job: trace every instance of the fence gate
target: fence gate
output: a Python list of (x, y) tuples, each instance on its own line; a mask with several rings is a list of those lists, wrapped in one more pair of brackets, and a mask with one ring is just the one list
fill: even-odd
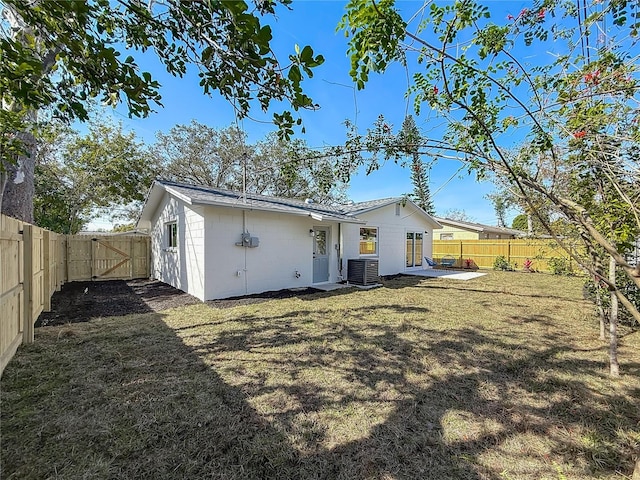
[(68, 236), (68, 281), (123, 279), (144, 278), (148, 277), (149, 259), (149, 236), (81, 236)]

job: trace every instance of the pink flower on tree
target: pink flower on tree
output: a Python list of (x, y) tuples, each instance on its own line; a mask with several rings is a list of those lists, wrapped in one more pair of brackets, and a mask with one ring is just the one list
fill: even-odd
[(585, 83), (592, 83), (596, 86), (599, 82), (600, 69), (599, 71), (599, 69), (591, 73), (587, 73), (584, 77)]
[(584, 130), (579, 130), (581, 131), (577, 131), (573, 134), (574, 138), (579, 139), (581, 139), (585, 137), (586, 135), (586, 131)]
[(439, 90), (437, 86), (434, 86), (433, 89), (433, 93), (437, 95), (439, 92)]

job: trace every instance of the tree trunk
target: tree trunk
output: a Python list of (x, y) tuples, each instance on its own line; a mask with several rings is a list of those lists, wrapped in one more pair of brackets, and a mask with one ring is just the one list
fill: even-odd
[(28, 156), (19, 156), (14, 163), (4, 162), (2, 166), (5, 170), (3, 173), (5, 183), (3, 190), (0, 190), (0, 212), (6, 215), (29, 223), (33, 223), (34, 172), (35, 164), (35, 137), (30, 133), (24, 132), (19, 134), (25, 145), (26, 150), (31, 154)]
[[(0, 180), (0, 212), (8, 216), (30, 223), (34, 222), (33, 206), (36, 147), (36, 140), (32, 131), (26, 131), (15, 134), (23, 142), (26, 155), (15, 158), (15, 162), (1, 160), (0, 170), (3, 170)], [(26, 40), (31, 36), (37, 36), (37, 32), (28, 27), (9, 5), (3, 5), (2, 16), (10, 25), (13, 39), (28, 45), (32, 40)], [(50, 74), (56, 62), (56, 57), (60, 50), (56, 47), (42, 55), (42, 76), (44, 77)], [(38, 111), (34, 110), (26, 112), (25, 119), (30, 126), (36, 125)], [(13, 109), (17, 107), (13, 98), (7, 98), (3, 96), (1, 108), (6, 109)]]
[(599, 318), (600, 334), (600, 340), (606, 340), (606, 329), (605, 314), (604, 309), (602, 303), (601, 290), (598, 279), (595, 279), (596, 293), (595, 292), (596, 298), (596, 304)]
[(534, 236), (533, 217), (531, 213), (527, 213), (527, 224), (528, 236)]
[[(617, 355), (617, 331), (618, 309), (618, 299), (612, 291), (611, 296), (610, 319), (609, 329), (610, 331), (610, 346), (609, 350), (610, 364), (610, 375), (615, 377), (619, 376), (619, 367)], [(615, 284), (616, 278), (616, 260), (610, 255), (609, 270), (609, 281)]]

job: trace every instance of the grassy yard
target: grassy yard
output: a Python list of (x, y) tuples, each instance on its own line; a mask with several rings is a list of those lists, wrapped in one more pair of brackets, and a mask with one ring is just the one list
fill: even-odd
[(607, 348), (597, 337), (597, 325), (590, 305), (581, 299), (581, 280), (544, 275), (494, 272), (470, 282), (405, 277), (386, 282), (384, 288), (367, 291), (348, 290), (219, 310), (200, 305), (141, 315), (98, 319), (88, 323), (37, 329), (35, 344), (22, 348), (3, 374), (1, 385), (2, 479), (84, 478), (217, 479), (623, 479), (631, 476), (634, 456), (640, 454), (640, 332), (623, 331), (620, 348), (622, 378), (612, 381), (607, 374)]

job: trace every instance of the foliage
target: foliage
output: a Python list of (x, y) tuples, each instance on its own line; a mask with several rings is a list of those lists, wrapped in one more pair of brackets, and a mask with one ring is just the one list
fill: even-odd
[(444, 213), (444, 217), (449, 219), (454, 220), (465, 222), (473, 222), (474, 220), (467, 212), (462, 209), (453, 208), (448, 210)]
[(126, 223), (124, 224), (115, 224), (112, 229), (112, 232), (118, 233), (127, 232), (135, 230), (137, 224), (133, 223)]
[(520, 214), (515, 217), (514, 218), (512, 222), (511, 228), (523, 231), (526, 231), (528, 226), (527, 217), (528, 216), (524, 214)]
[[(435, 158), (456, 156), (480, 177), (498, 177), (526, 207), (525, 214), (536, 216), (546, 231), (562, 244), (556, 224), (578, 235), (589, 255), (580, 256), (566, 248), (583, 269), (609, 282), (595, 251), (600, 248), (613, 257), (634, 284), (640, 286), (640, 268), (629, 264), (621, 253), (619, 238), (637, 236), (640, 230), (640, 171), (637, 167), (640, 127), (637, 117), (638, 70), (636, 44), (628, 38), (638, 33), (637, 2), (595, 2), (578, 9), (570, 2), (538, 0), (517, 15), (509, 15), (506, 20), (492, 18), (489, 8), (471, 0), (448, 3), (428, 2), (406, 22), (393, 1), (351, 0), (340, 26), (350, 38), (349, 51), (352, 62), (352, 79), (365, 83), (370, 72), (383, 72), (391, 62), (400, 62), (413, 78), (407, 93), (413, 98), (416, 113), (427, 107), (446, 120), (446, 132), (429, 134), (421, 149)], [(613, 284), (607, 285), (637, 319), (640, 314)], [(395, 155), (398, 147), (393, 143), (390, 149), (374, 153), (383, 158)], [(511, 152), (514, 134), (523, 137), (523, 143)], [(527, 65), (518, 60), (530, 53), (536, 59)], [(372, 161), (361, 154), (353, 163)]]
[(414, 119), (410, 115), (405, 118), (402, 128), (398, 135), (398, 141), (403, 147), (406, 153), (411, 159), (411, 180), (414, 186), (413, 192), (410, 196), (412, 200), (426, 212), (431, 215), (435, 215), (435, 208), (431, 197), (429, 185), (429, 178), (427, 169), (420, 157), (419, 148), (423, 141)]
[(90, 122), (88, 134), (83, 135), (67, 128), (51, 130), (47, 141), (40, 150), (36, 167), (36, 188), (34, 198), (34, 211), (36, 224), (60, 233), (71, 234), (76, 233), (103, 208), (113, 213), (114, 206), (143, 201), (155, 173), (153, 165), (143, 146), (132, 133), (123, 133), (121, 125), (113, 125), (97, 119)]
[[(583, 290), (585, 297), (597, 304), (596, 297), (600, 297), (599, 305), (603, 307), (604, 318), (610, 318), (611, 296), (609, 290), (603, 287), (603, 285), (595, 282), (593, 278), (590, 278), (585, 281)], [(637, 308), (640, 308), (640, 289), (622, 272), (618, 270), (616, 273), (616, 285)], [(626, 310), (619, 311), (619, 320), (624, 323), (631, 326), (639, 324)]]
[[(107, 106), (125, 102), (131, 116), (147, 116), (156, 104), (161, 106), (160, 85), (148, 72), (141, 71), (135, 59), (136, 53), (152, 50), (172, 75), (183, 77), (191, 64), (199, 70), (200, 85), (206, 95), (216, 91), (235, 106), (239, 117), (247, 116), (254, 99), (265, 112), (272, 102), (285, 100), (295, 110), (315, 107), (311, 99), (302, 92), (301, 85), (304, 76), (313, 76), (312, 69), (324, 63), (321, 55), (314, 55), (312, 47), (296, 48), (285, 67), (279, 62), (269, 44), (273, 37), (272, 26), (261, 24), (261, 19), (274, 16), (277, 4), (288, 6), (290, 0), (248, 3), (240, 2), (177, 3), (173, 2), (111, 2), (104, 0), (87, 0), (72, 2), (28, 2), (4, 0), (3, 6), (6, 25), (0, 43), (1, 58), (2, 100), (13, 105), (11, 111), (51, 109), (58, 118), (87, 120), (86, 100), (96, 97)], [(288, 133), (295, 122), (289, 111), (274, 115), (274, 121)]]
[(568, 258), (562, 257), (550, 257), (547, 262), (550, 270), (554, 275), (573, 275), (574, 273), (571, 262)]
[(498, 193), (494, 193), (484, 196), (488, 199), (492, 202), (496, 215), (497, 221), (497, 227), (506, 227), (506, 217), (507, 209), (510, 207), (510, 203), (508, 199)]
[[(301, 125), (301, 117), (295, 118), (291, 111), (319, 108), (302, 90), (302, 79), (313, 76), (313, 70), (324, 62), (323, 56), (315, 54), (310, 46), (296, 46), (285, 63), (280, 63), (271, 47), (273, 32), (269, 20), (276, 16), (276, 7), (289, 8), (290, 0), (210, 2), (81, 0), (77, 1), (42, 1), (3, 0), (0, 9), (0, 209), (28, 221), (33, 217), (34, 149), (33, 133), (38, 113), (45, 109), (55, 118), (68, 122), (88, 119), (87, 104), (96, 100), (105, 105), (125, 104), (130, 116), (145, 117), (161, 104), (160, 85), (148, 71), (142, 71), (135, 58), (150, 50), (171, 75), (183, 78), (190, 66), (198, 71), (199, 83), (207, 96), (216, 92), (232, 104), (238, 118), (246, 118), (255, 105), (267, 113), (275, 102), (284, 111), (272, 113), (281, 138), (290, 138), (295, 125)], [(12, 185), (7, 190), (7, 198), (3, 198), (6, 184)], [(24, 181), (13, 181), (24, 176)]]
[(158, 133), (156, 143), (153, 148), (153, 156), (159, 160), (161, 168), (160, 176), (173, 181), (239, 191), (246, 187), (246, 192), (291, 198), (312, 198), (319, 203), (346, 200), (346, 185), (335, 176), (332, 162), (328, 157), (314, 158), (305, 142), (299, 139), (286, 141), (271, 133), (253, 145), (247, 144), (247, 134), (234, 126), (218, 130), (194, 121), (188, 125), (177, 125), (167, 133)]
[(493, 268), (494, 270), (511, 271), (514, 269), (504, 256), (501, 255), (496, 257), (494, 261)]
[[(538, 218), (537, 216), (524, 214), (520, 214), (513, 218), (511, 228), (527, 232), (529, 231), (529, 219), (531, 219), (532, 233), (534, 235), (542, 234), (546, 233), (545, 227)], [(563, 231), (560, 224), (554, 224), (554, 222), (549, 222), (553, 227), (554, 232), (561, 233)]]

